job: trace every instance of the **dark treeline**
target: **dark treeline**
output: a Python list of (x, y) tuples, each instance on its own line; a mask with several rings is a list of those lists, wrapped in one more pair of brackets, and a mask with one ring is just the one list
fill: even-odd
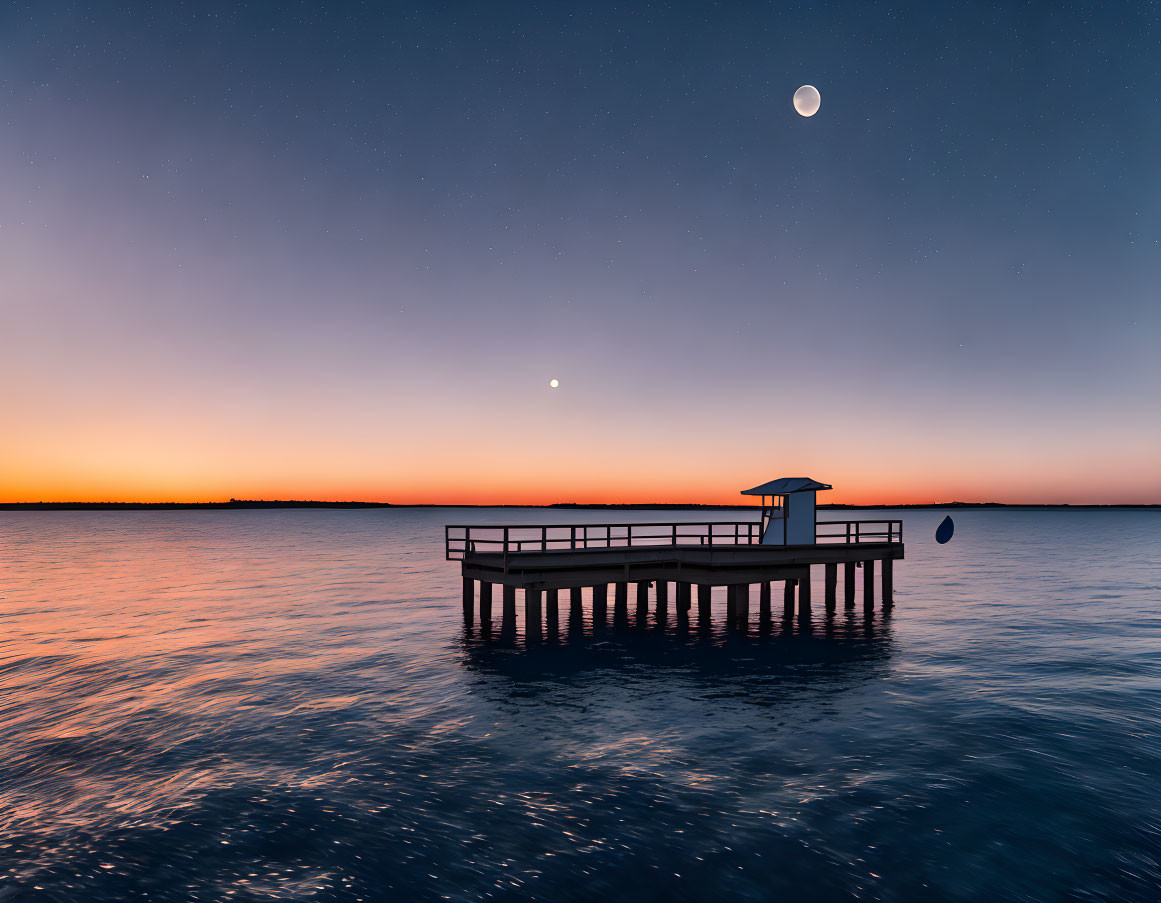
[(258, 509), (281, 508), (368, 508), (391, 507), (390, 503), (351, 501), (262, 500), (231, 500), (227, 502), (160, 502), (154, 503), (132, 502), (48, 502), (0, 503), (0, 510), (173, 510), (196, 509)]
[[(1161, 508), (1159, 504), (1031, 504), (990, 502), (984, 503), (971, 503), (954, 501), (941, 503), (885, 504), (862, 505), (833, 503), (816, 505), (819, 510), (940, 509), (950, 508), (961, 509), (1024, 508), (1049, 509)], [(700, 509), (735, 510), (756, 510), (759, 506), (752, 505), (725, 505), (656, 503), (652, 504), (602, 504), (556, 503), (546, 507), (562, 509), (586, 509), (669, 510)]]

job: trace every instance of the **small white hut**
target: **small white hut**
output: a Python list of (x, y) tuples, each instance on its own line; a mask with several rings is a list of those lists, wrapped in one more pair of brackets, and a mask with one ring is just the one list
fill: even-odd
[(762, 496), (761, 543), (769, 545), (812, 545), (816, 543), (816, 491), (829, 490), (833, 486), (803, 477), (790, 477), (777, 479), (743, 491), (743, 495)]

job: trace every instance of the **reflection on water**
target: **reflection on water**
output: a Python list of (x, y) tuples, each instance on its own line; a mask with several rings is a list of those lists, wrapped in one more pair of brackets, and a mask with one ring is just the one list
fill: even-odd
[[(874, 678), (874, 663), (882, 663), (890, 655), (890, 615), (879, 612), (868, 618), (852, 611), (806, 618), (775, 618), (750, 624), (747, 630), (681, 617), (659, 622), (655, 616), (631, 624), (594, 626), (590, 612), (551, 623), (531, 636), (522, 620), (495, 628), (468, 625), (463, 628), (461, 642), (466, 667), (507, 676), (516, 681), (533, 681), (543, 678), (566, 681), (594, 671), (608, 680), (621, 680), (631, 675), (640, 679), (665, 681), (705, 679), (721, 686), (723, 682), (737, 682), (740, 693), (790, 681), (808, 667), (813, 683), (841, 674), (858, 681)], [(859, 662), (863, 668), (845, 667)]]
[[(676, 618), (593, 626), (589, 609), (578, 625), (562, 602), (557, 628), (529, 644), (522, 625), (464, 628), (457, 568), (442, 560), (442, 523), (496, 520), (488, 510), (0, 513), (0, 900), (155, 900), (616, 899), (1152, 900), (1161, 881), (1161, 739), (1158, 521), (1155, 512), (959, 512), (955, 543), (935, 544), (936, 512), (905, 512), (908, 558), (896, 568), (896, 607), (889, 618), (844, 612), (726, 632), (720, 599), (710, 627)], [(535, 523), (543, 512), (512, 510), (503, 517)]]

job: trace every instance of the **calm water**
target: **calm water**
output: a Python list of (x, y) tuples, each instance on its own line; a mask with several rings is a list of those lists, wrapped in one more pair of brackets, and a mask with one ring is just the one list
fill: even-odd
[[(725, 637), (717, 599), (713, 634), (634, 629), (562, 636), (555, 646), (485, 643), (462, 627), (457, 567), (441, 557), (444, 522), (544, 521), (546, 511), (404, 510), (340, 511), (1, 513), (0, 518), (0, 900), (699, 900), (1161, 900), (1161, 511), (958, 511), (956, 537), (944, 547), (931, 539), (942, 512), (905, 512), (908, 560), (896, 566), (896, 607), (888, 620), (839, 614), (829, 625), (819, 603), (810, 630)], [(548, 520), (669, 520), (672, 513), (554, 512)]]

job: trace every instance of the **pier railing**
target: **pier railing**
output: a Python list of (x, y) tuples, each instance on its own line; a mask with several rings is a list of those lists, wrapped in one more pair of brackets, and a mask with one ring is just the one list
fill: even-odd
[(816, 521), (816, 543), (844, 543), (848, 544), (871, 543), (902, 543), (902, 520), (862, 520), (840, 521)]
[[(449, 525), (445, 527), (445, 547), (447, 560), (461, 560), (469, 553), (510, 554), (524, 552), (547, 552), (654, 546), (721, 546), (758, 544), (761, 538), (761, 524), (755, 521), (736, 522), (701, 522), (540, 525)], [(902, 520), (860, 520), (856, 521), (819, 521), (816, 526), (816, 543), (902, 543)]]

